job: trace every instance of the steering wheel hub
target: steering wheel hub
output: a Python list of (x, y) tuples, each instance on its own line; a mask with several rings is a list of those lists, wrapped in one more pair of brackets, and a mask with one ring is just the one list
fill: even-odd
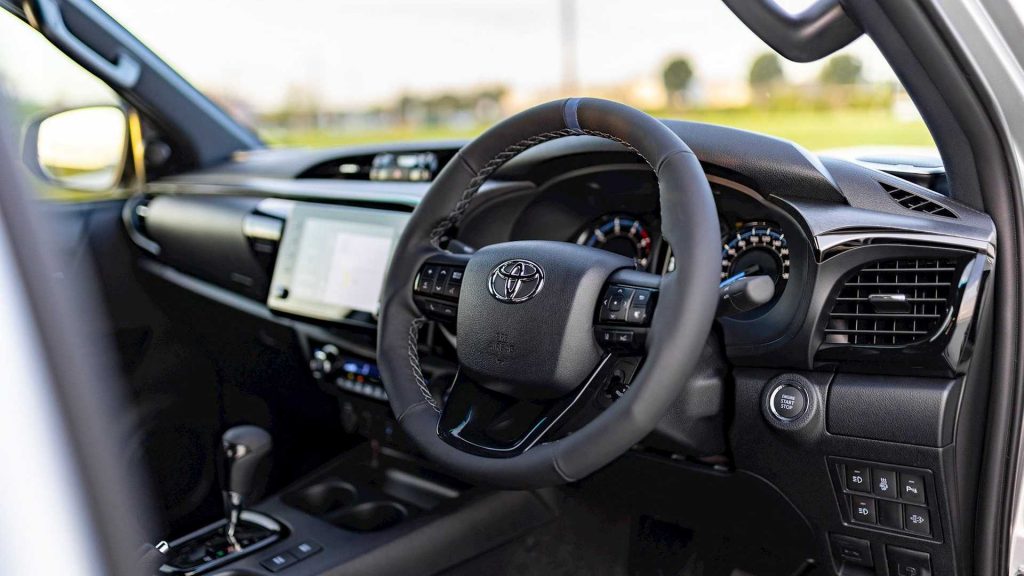
[(571, 392), (591, 373), (604, 353), (592, 334), (596, 307), (606, 281), (614, 270), (633, 267), (632, 259), (601, 250), (562, 242), (542, 241), (521, 241), (488, 246), (475, 253), (468, 263), (461, 291), (457, 324), (459, 339), (458, 356), (462, 372), (476, 383), (489, 389), (520, 398), (555, 398)]

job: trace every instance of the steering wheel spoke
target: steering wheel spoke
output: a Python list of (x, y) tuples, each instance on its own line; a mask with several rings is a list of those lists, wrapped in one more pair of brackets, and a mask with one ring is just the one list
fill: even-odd
[(624, 269), (616, 272), (609, 278), (595, 314), (595, 336), (602, 348), (609, 352), (629, 354), (643, 351), (657, 301), (662, 277), (649, 273)]
[(465, 270), (472, 255), (466, 254), (456, 254), (440, 251), (428, 258), (419, 268), (413, 286), (413, 298), (417, 307), (426, 317), (454, 326), (457, 320), (458, 306)]
[(438, 436), (449, 444), (466, 452), (488, 457), (509, 458), (522, 454), (539, 443), (555, 439), (570, 430), (579, 428), (619, 397), (640, 362), (639, 357), (623, 363), (615, 355), (609, 354), (604, 356), (588, 378), (573, 392), (562, 397), (548, 400), (522, 399), (496, 392), (475, 383), (460, 370), (452, 384), (438, 424)]

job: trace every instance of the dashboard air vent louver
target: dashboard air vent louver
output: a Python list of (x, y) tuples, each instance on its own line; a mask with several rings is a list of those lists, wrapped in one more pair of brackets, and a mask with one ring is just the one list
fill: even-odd
[(955, 291), (957, 266), (955, 261), (948, 259), (902, 258), (876, 262), (865, 266), (848, 278), (836, 297), (826, 329), (825, 344), (869, 346), (904, 346), (929, 339), (944, 326), (949, 316)]
[(913, 211), (926, 213), (936, 216), (957, 219), (957, 215), (947, 208), (920, 195), (882, 183), (882, 187), (888, 192), (892, 199), (905, 208)]

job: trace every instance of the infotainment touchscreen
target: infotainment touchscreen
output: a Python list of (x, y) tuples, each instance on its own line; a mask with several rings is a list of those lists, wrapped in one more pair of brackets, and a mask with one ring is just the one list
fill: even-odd
[(268, 304), (271, 309), (327, 320), (359, 319), (370, 320), (377, 311), (381, 290), (395, 245), (409, 214), (382, 210), (329, 206), (300, 203), (296, 205), (287, 220), (275, 268)]

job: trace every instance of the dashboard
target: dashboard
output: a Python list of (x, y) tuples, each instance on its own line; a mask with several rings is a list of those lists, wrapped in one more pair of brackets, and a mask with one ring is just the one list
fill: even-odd
[[(549, 185), (518, 216), (509, 239), (550, 238), (599, 248), (633, 258), (638, 269), (663, 274), (675, 271), (677, 264), (672, 248), (662, 238), (657, 183), (650, 171), (634, 167), (610, 167), (568, 175)], [(779, 222), (783, 215), (741, 186), (733, 187), (716, 178), (712, 188), (717, 207), (722, 244), (722, 283), (746, 276), (763, 275), (770, 277), (776, 288), (776, 294), (781, 294), (789, 277), (790, 255), (785, 231)], [(504, 216), (484, 210), (476, 217), (490, 220)]]
[[(959, 305), (969, 294), (954, 276), (971, 273), (976, 288), (994, 253), (994, 230), (988, 217), (944, 196), (891, 175), (843, 160), (816, 157), (789, 143), (751, 133), (695, 123), (670, 122), (702, 160), (716, 201), (721, 239), (721, 287), (748, 277), (767, 276), (775, 290), (770, 300), (756, 308), (718, 321), (728, 359), (739, 365), (805, 369), (839, 366), (901, 374), (956, 374), (967, 350), (961, 341), (973, 311)], [(297, 154), (290, 151), (253, 152), (214, 172), (189, 175), (152, 184), (149, 194), (136, 198), (125, 213), (131, 237), (159, 263), (261, 303), (267, 315), (343, 333), (347, 327), (374, 328), (378, 294), (390, 253), (407, 218), (429, 186), (428, 179), (456, 154), (459, 144), (437, 144), (430, 148), (414, 144)], [(678, 261), (662, 236), (656, 180), (647, 166), (615, 144), (587, 136), (552, 142), (523, 153), (503, 167), (473, 199), (457, 233), (458, 247), (467, 251), (510, 240), (544, 239), (594, 246), (633, 258), (639, 269), (657, 273), (686, 273), (687, 263)], [(899, 285), (923, 259), (922, 249), (955, 286), (919, 301), (925, 286)], [(911, 304), (903, 316), (873, 310), (875, 298), (894, 296)], [(844, 286), (871, 263), (883, 262), (874, 281)], [(381, 167), (401, 165), (417, 175), (393, 168), (393, 180), (381, 180)], [(221, 240), (213, 250), (196, 242), (201, 234)], [(951, 352), (940, 345), (950, 341), (961, 347)]]
[[(718, 126), (670, 121), (665, 123), (689, 144), (701, 162), (715, 198), (721, 241), (720, 294), (750, 276), (770, 278), (774, 295), (755, 308), (719, 317), (705, 352), (721, 361), (707, 362), (699, 374), (701, 397), (673, 407), (643, 447), (692, 462), (723, 462), (766, 483), (813, 528), (818, 561), (844, 567), (850, 542), (882, 559), (891, 545), (927, 553), (938, 573), (950, 573), (960, 553), (953, 545), (970, 527), (954, 495), (977, 463), (969, 443), (955, 441), (984, 416), (966, 412), (983, 405), (976, 337), (987, 317), (988, 285), (995, 257), (995, 229), (987, 214), (894, 175), (842, 159), (815, 156), (787, 141)], [(314, 378), (327, 392), (363, 402), (355, 412), (366, 430), (394, 430), (375, 362), (377, 300), (390, 254), (435, 174), (458, 153), (461, 142), (395, 144), (319, 151), (266, 150), (245, 154), (216, 169), (155, 182), (125, 205), (124, 223), (139, 252), (140, 268), (156, 281), (294, 332)], [(504, 165), (475, 195), (447, 247), (463, 253), (506, 241), (536, 239), (582, 244), (629, 256), (640, 270), (685, 276), (688, 266), (663, 239), (656, 179), (644, 163), (614, 143), (583, 136), (558, 140), (529, 149)], [(442, 321), (428, 322), (420, 350), (426, 384), (442, 398), (454, 374), (458, 335)], [(927, 485), (925, 503), (863, 492), (850, 477), (876, 473), (887, 478), (916, 477)], [(441, 302), (453, 284), (447, 276), (426, 287)], [(911, 520), (881, 520), (883, 509)], [(798, 406), (800, 417), (783, 417)]]

